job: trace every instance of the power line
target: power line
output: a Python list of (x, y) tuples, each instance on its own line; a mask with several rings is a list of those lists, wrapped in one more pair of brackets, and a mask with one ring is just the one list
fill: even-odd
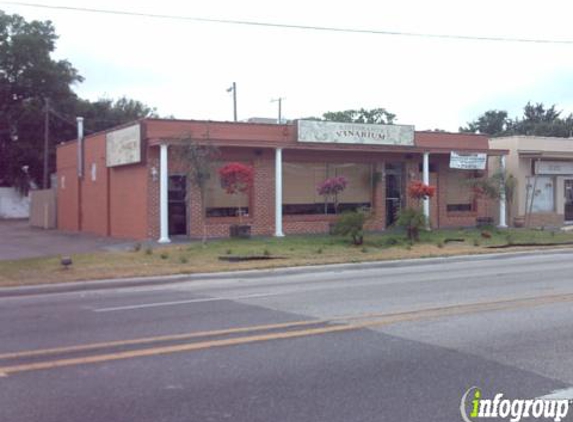
[(510, 37), (478, 36), (427, 33), (366, 29), (325, 26), (317, 26), (268, 22), (225, 19), (208, 18), (191, 16), (180, 16), (164, 14), (133, 12), (118, 10), (81, 7), (50, 5), (32, 3), (0, 0), (0, 4), (6, 4), (18, 6), (79, 12), (126, 16), (198, 22), (265, 27), (288, 29), (351, 33), (410, 37), (478, 41), (548, 44), (552, 44), (573, 45), (573, 40), (563, 39), (514, 38)]

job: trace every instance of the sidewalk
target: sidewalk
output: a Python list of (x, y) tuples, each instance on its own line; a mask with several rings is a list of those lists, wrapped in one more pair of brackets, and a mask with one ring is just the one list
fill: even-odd
[(0, 220), (0, 261), (5, 260), (73, 254), (91, 252), (100, 250), (121, 249), (127, 249), (132, 246), (133, 242), (96, 236), (84, 233), (74, 233), (55, 230), (46, 230), (29, 226), (28, 220)]

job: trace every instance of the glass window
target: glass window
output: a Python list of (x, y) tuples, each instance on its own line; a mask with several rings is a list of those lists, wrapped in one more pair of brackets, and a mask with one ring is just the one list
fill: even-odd
[[(526, 187), (527, 191), (526, 198), (528, 198), (529, 203), (527, 204), (527, 209), (531, 209), (533, 213), (542, 212), (553, 212), (555, 207), (554, 206), (555, 201), (554, 200), (554, 178), (551, 176), (532, 176), (527, 178), (527, 183)], [(532, 193), (535, 186), (535, 194), (532, 199)], [(532, 200), (534, 204), (530, 204)]]
[(475, 211), (475, 206), (474, 195), (471, 187), (468, 183), (468, 179), (474, 178), (476, 176), (472, 171), (449, 169), (447, 175), (446, 197), (447, 211), (452, 212), (466, 212)]
[(368, 164), (348, 163), (325, 163), (316, 162), (312, 163), (283, 163), (283, 214), (287, 215), (308, 214), (335, 214), (333, 199), (329, 197), (329, 203), (325, 205), (325, 198), (317, 193), (318, 185), (328, 178), (336, 176), (344, 176), (348, 182), (346, 189), (338, 195), (338, 212), (357, 209), (361, 207), (371, 207), (372, 187), (372, 166)]
[[(248, 216), (250, 211), (249, 206), (250, 194), (237, 194), (235, 195), (229, 194), (222, 188), (218, 170), (227, 163), (221, 162), (216, 162), (213, 166), (213, 170), (206, 186), (206, 213), (208, 217), (234, 217), (239, 215)], [(248, 162), (242, 164), (250, 165)]]

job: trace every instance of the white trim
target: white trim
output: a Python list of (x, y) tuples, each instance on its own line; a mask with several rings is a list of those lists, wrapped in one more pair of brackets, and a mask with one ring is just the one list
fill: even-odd
[(282, 175), (282, 148), (277, 148), (275, 151), (275, 237), (284, 237), (282, 225), (282, 190), (283, 186)]
[[(429, 181), (430, 177), (429, 172), (429, 152), (424, 152), (423, 157), (423, 182), (425, 185), (429, 185)], [(423, 211), (427, 221), (427, 228), (430, 228), (430, 199), (426, 197), (423, 200)]]
[(507, 228), (506, 213), (506, 202), (507, 204), (505, 187), (506, 167), (506, 156), (501, 154), (500, 159), (500, 170), (501, 174), (500, 183), (499, 208), (499, 228)]
[(160, 147), (160, 219), (160, 237), (158, 240), (159, 243), (170, 243), (168, 228), (168, 144), (161, 144)]

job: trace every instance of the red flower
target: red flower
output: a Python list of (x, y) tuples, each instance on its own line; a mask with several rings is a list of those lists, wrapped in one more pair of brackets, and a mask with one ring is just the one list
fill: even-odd
[(346, 187), (349, 181), (343, 176), (329, 178), (325, 180), (317, 186), (317, 191), (319, 195), (324, 196), (329, 196), (336, 195), (343, 191)]
[(222, 188), (225, 189), (228, 194), (246, 193), (251, 189), (254, 177), (254, 171), (253, 167), (241, 163), (233, 162), (226, 165), (218, 169)]
[(426, 185), (420, 181), (413, 181), (409, 184), (408, 191), (409, 196), (415, 199), (421, 199), (430, 198), (434, 196), (436, 191), (436, 186)]

